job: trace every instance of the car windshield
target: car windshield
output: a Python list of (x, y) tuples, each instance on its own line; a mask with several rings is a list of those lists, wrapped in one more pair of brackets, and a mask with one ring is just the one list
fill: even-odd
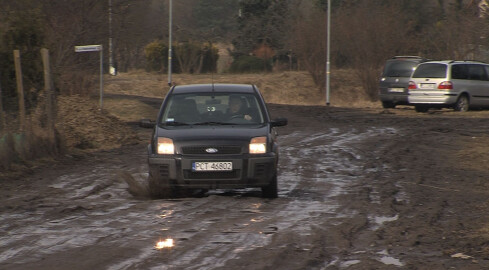
[(237, 125), (260, 124), (264, 122), (264, 116), (259, 102), (257, 98), (254, 94), (246, 93), (226, 93), (217, 92), (213, 93), (197, 93), (175, 94), (171, 96), (165, 106), (161, 120), (163, 125), (172, 126), (199, 125)]
[(417, 64), (416, 62), (408, 61), (389, 61), (391, 62), (387, 62), (382, 75), (384, 77), (410, 77)]
[(422, 64), (418, 66), (413, 74), (412, 78), (444, 78), (446, 77), (447, 69), (447, 65), (443, 64), (435, 63), (428, 63), (426, 64)]

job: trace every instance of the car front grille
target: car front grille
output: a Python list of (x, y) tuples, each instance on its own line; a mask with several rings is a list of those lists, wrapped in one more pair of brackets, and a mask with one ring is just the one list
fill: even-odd
[[(225, 154), (241, 154), (241, 147), (239, 146), (184, 146), (186, 147), (182, 147), (182, 154), (186, 154), (211, 155), (216, 154), (220, 155)], [(215, 153), (208, 153), (206, 150), (211, 148), (215, 149), (218, 151)]]

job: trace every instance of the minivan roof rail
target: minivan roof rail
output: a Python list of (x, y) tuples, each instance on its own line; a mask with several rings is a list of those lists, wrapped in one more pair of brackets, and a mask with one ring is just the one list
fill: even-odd
[(482, 63), (486, 64), (486, 62), (477, 60), (466, 59), (464, 60), (445, 60), (449, 63), (460, 62), (469, 62)]
[(462, 60), (465, 62), (472, 62), (485, 63), (485, 62), (477, 60), (467, 59)]
[(392, 59), (401, 58), (411, 58), (422, 59), (422, 57), (418, 56), (396, 56), (392, 57)]

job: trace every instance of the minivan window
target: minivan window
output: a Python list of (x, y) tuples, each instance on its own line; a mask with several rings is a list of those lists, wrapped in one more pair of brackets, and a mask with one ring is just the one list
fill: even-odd
[(469, 77), (468, 72), (467, 65), (463, 64), (461, 65), (452, 65), (452, 79), (468, 79)]
[(469, 75), (469, 79), (474, 80), (487, 80), (487, 75), (483, 66), (482, 65), (474, 64), (470, 64), (469, 66), (468, 64)]
[(417, 63), (409, 61), (392, 61), (386, 63), (382, 76), (385, 77), (410, 77), (413, 71), (417, 64)]
[(443, 64), (435, 63), (428, 63), (426, 64), (422, 64), (418, 66), (413, 74), (412, 78), (445, 78), (446, 76), (447, 65)]

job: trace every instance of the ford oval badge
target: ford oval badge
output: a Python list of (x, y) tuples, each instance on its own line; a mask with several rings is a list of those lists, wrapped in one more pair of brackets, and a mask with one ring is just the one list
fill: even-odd
[(218, 149), (214, 148), (208, 148), (205, 150), (207, 153), (211, 153), (211, 154), (219, 152), (218, 151)]

